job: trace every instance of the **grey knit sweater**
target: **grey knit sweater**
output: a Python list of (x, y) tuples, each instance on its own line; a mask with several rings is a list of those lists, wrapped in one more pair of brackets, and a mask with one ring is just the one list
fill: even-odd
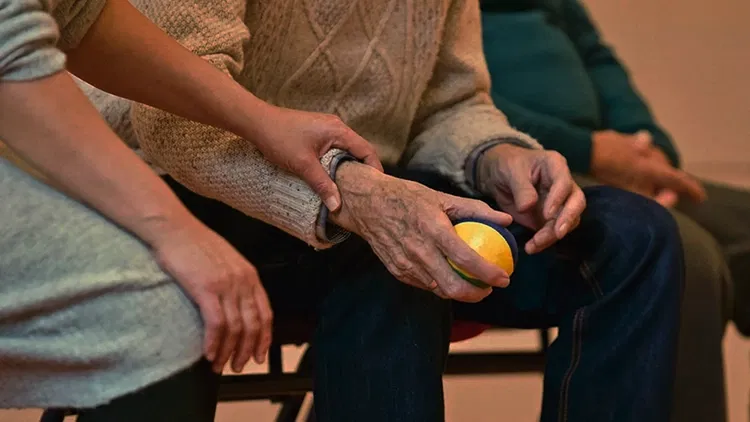
[[(158, 267), (149, 249), (138, 240), (90, 209), (31, 177), (0, 155), (0, 407), (93, 407), (157, 382), (189, 366), (201, 357), (202, 322), (197, 308), (174, 281)], [(48, 76), (64, 69), (65, 57), (56, 44), (65, 49), (74, 47), (96, 19), (104, 4), (104, 0), (0, 0), (0, 81), (25, 81)]]
[[(489, 78), (482, 50), (478, 0), (399, 0), (377, 1), (351, 0), (281, 0), (261, 2), (242, 0), (133, 0), (133, 4), (177, 40), (238, 81), (257, 96), (276, 105), (298, 109), (334, 113), (376, 147), (384, 164), (404, 163), (410, 167), (437, 171), (469, 189), (465, 170), (471, 154), (489, 142), (497, 141), (539, 147), (533, 139), (511, 128), (503, 114), (494, 107), (489, 95)], [(321, 201), (302, 181), (265, 161), (252, 144), (228, 132), (198, 124), (143, 105), (133, 105), (90, 88), (84, 89), (116, 130), (132, 147), (141, 149), (147, 159), (196, 192), (221, 201), (280, 228), (320, 249), (331, 245), (331, 239), (322, 238), (319, 223)], [(335, 150), (322, 158), (325, 167), (339, 151)]]
[(63, 70), (65, 65), (65, 57), (61, 50), (65, 50), (75, 47), (83, 37), (90, 26), (97, 18), (106, 0), (0, 0), (0, 80), (9, 81), (19, 81), (37, 79)]

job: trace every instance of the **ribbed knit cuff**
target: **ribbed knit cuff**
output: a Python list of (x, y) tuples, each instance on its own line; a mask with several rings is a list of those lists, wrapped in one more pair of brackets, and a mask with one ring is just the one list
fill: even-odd
[[(316, 228), (316, 234), (319, 240), (328, 243), (334, 244), (341, 243), (349, 237), (350, 233), (332, 222), (328, 219), (330, 212), (326, 206), (322, 204)], [(358, 161), (355, 157), (347, 153), (340, 153), (332, 158), (329, 164), (329, 174), (331, 179), (335, 181), (336, 172), (341, 164), (348, 161)]]

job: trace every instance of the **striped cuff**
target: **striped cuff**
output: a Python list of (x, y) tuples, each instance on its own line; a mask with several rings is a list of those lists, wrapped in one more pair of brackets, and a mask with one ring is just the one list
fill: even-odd
[[(328, 220), (330, 212), (323, 202), (319, 215), (316, 227), (316, 234), (319, 240), (323, 242), (335, 244), (342, 242), (347, 239), (351, 233), (345, 230)], [(329, 167), (330, 178), (335, 181), (336, 173), (339, 166), (345, 162), (350, 161), (360, 162), (355, 157), (347, 153), (342, 153), (332, 158)]]

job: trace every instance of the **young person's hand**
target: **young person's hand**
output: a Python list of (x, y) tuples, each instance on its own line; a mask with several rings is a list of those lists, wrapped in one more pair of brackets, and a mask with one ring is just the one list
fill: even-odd
[(383, 169), (374, 147), (361, 137), (334, 115), (294, 110), (272, 106), (268, 106), (258, 117), (257, 129), (248, 137), (263, 154), (266, 159), (303, 179), (321, 198), (329, 210), (336, 211), (340, 208), (341, 200), (338, 188), (320, 162), (320, 158), (333, 148), (344, 150), (382, 173)]
[(149, 242), (159, 263), (166, 272), (170, 274), (198, 306), (204, 322), (204, 355), (213, 365), (214, 372), (220, 372), (231, 358), (231, 369), (239, 373), (252, 357), (258, 363), (263, 363), (271, 342), (273, 317), (270, 304), (255, 268), (226, 241), (191, 216), (186, 215), (180, 223), (154, 224), (155, 228)]

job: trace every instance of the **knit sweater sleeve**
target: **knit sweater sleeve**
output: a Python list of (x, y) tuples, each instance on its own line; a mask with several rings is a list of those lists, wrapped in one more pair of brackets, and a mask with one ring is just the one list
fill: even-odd
[(656, 122), (650, 110), (634, 86), (625, 67), (610, 48), (602, 42), (599, 32), (580, 0), (564, 0), (563, 17), (565, 21), (564, 29), (575, 45), (586, 66), (589, 75), (597, 91), (602, 108), (605, 127), (625, 133), (634, 133), (640, 130), (648, 130), (653, 136), (654, 143), (662, 149), (670, 158), (675, 166), (679, 166), (679, 155), (669, 136)]
[(510, 143), (533, 148), (542, 148), (534, 139), (512, 128), (505, 117), (494, 105), (490, 96), (490, 79), (482, 49), (480, 16), (478, 0), (453, 0), (448, 11), (441, 47), (432, 77), (422, 99), (413, 128), (413, 137), (405, 156), (409, 167), (436, 171), (472, 193), (472, 184), (469, 158), (475, 150), (490, 142)]
[[(326, 230), (316, 230), (322, 203), (318, 196), (302, 181), (268, 162), (251, 143), (228, 132), (190, 121), (144, 105), (133, 104), (131, 108), (131, 124), (140, 146), (146, 157), (181, 183), (197, 193), (223, 202), (251, 216), (277, 227), (317, 248), (327, 248), (344, 237), (321, 239), (316, 234)], [(249, 39), (249, 32), (244, 22), (246, 0), (215, 2), (203, 0), (136, 0), (134, 5), (180, 43), (235, 79), (243, 68), (245, 60), (243, 46)], [(332, 150), (321, 159), (326, 169), (334, 157), (342, 153), (338, 150)]]
[(0, 0), (0, 81), (21, 81), (39, 79), (61, 71), (65, 66), (65, 57), (62, 51), (76, 46), (96, 19), (104, 6), (106, 0)]

